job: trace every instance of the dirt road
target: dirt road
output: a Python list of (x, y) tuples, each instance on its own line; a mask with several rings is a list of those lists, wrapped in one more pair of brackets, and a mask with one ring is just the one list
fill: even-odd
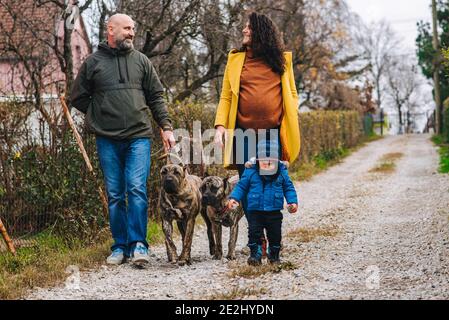
[[(138, 270), (127, 264), (73, 275), (65, 285), (50, 289), (40, 289), (30, 292), (29, 299), (205, 299), (213, 298), (276, 299), (449, 299), (449, 176), (437, 174), (438, 154), (427, 135), (391, 136), (369, 144), (347, 158), (340, 164), (306, 182), (296, 184), (301, 205), (298, 215), (285, 214), (282, 258), (285, 263), (280, 273), (262, 269), (251, 279), (246, 263), (247, 256), (241, 252), (246, 243), (246, 221), (242, 220), (237, 248), (239, 252), (237, 262), (213, 261), (209, 256), (204, 226), (197, 228), (192, 251), (194, 262), (191, 266), (178, 267), (167, 264), (164, 246), (153, 248), (154, 257), (146, 270)], [(383, 157), (396, 164), (381, 166)]]

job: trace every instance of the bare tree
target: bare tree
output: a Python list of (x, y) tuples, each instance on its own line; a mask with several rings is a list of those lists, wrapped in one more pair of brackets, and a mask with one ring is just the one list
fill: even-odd
[[(293, 51), (293, 59), (297, 88), (301, 95), (300, 105), (312, 109), (345, 106), (345, 108), (358, 108), (359, 92), (349, 85), (351, 79), (366, 71), (367, 63), (357, 64), (353, 63), (360, 59), (361, 52), (350, 50), (350, 44), (352, 39), (350, 22), (353, 18), (345, 1), (322, 1), (316, 0), (306, 1), (286, 0), (282, 1), (266, 0), (255, 0), (248, 7), (259, 12), (265, 13), (274, 19), (282, 32), (287, 49)], [(340, 102), (332, 101), (335, 96), (339, 97)], [(342, 92), (346, 93), (338, 96)]]
[(392, 64), (394, 59), (397, 57), (400, 41), (395, 34), (388, 23), (384, 20), (380, 21), (367, 26), (360, 21), (354, 29), (355, 37), (363, 52), (363, 56), (369, 64), (369, 72), (371, 79), (375, 86), (377, 105), (382, 108), (384, 93), (386, 90), (386, 83), (384, 80), (388, 71), (388, 67)]
[(414, 94), (419, 87), (418, 77), (418, 73), (416, 64), (409, 64), (400, 60), (399, 61), (389, 62), (386, 74), (388, 86), (386, 91), (398, 113), (399, 119), (399, 135), (404, 132), (403, 128), (405, 124), (404, 121), (404, 111), (407, 115), (407, 131), (410, 124), (409, 122), (410, 112), (418, 106), (415, 95)]

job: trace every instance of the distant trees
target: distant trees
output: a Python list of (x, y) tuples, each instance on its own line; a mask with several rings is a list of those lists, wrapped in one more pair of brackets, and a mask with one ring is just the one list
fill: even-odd
[[(425, 76), (430, 79), (434, 78), (434, 93), (435, 101), (438, 106), (436, 116), (437, 132), (441, 132), (442, 126), (441, 102), (449, 98), (449, 80), (442, 66), (443, 57), (439, 49), (440, 47), (445, 48), (449, 47), (449, 0), (437, 0), (434, 6), (435, 17), (434, 22), (435, 28), (433, 28), (432, 24), (421, 21), (418, 24), (418, 35), (416, 40), (418, 61)], [(433, 33), (434, 29), (437, 34)]]
[[(144, 0), (140, 1), (122, 0), (84, 0), (79, 3), (94, 51), (98, 42), (105, 41), (106, 20), (117, 11), (130, 15), (136, 21), (136, 34), (135, 47), (149, 57), (154, 63), (166, 90), (166, 95), (169, 101), (200, 100), (215, 104), (220, 94), (222, 76), (230, 49), (240, 47), (242, 30), (248, 12), (254, 10), (269, 15), (277, 24), (282, 32), (287, 49), (292, 51), (297, 86), (300, 96), (300, 105), (312, 109), (349, 109), (366, 111), (382, 105), (386, 93), (385, 68), (397, 44), (397, 39), (384, 21), (376, 26), (364, 26), (356, 15), (351, 12), (345, 1), (295, 0), (256, 0), (252, 1), (234, 0)], [(58, 68), (64, 72), (66, 85), (70, 87), (74, 77), (68, 42), (72, 31), (64, 29), (65, 36), (50, 33), (45, 35), (51, 39), (43, 41), (35, 30), (39, 30), (39, 19), (28, 23), (32, 38), (36, 38), (36, 46), (43, 52), (50, 52), (57, 57), (59, 64)], [(49, 6), (49, 13), (56, 12), (53, 20), (66, 18), (65, 0), (42, 0), (34, 2), (36, 6)], [(39, 71), (50, 56), (44, 53), (26, 71), (34, 77), (42, 77), (45, 73)], [(18, 0), (0, 0), (0, 5), (11, 7), (11, 13), (19, 20), (24, 17)], [(3, 36), (9, 36), (8, 29), (2, 28)], [(373, 98), (377, 101), (366, 101)]]
[(359, 24), (356, 33), (357, 42), (363, 51), (363, 56), (366, 60), (369, 66), (368, 69), (368, 75), (372, 82), (374, 83), (376, 96), (376, 102), (379, 107), (383, 107), (384, 97), (387, 93), (389, 83), (385, 79), (390, 67), (396, 63), (395, 60), (398, 60), (399, 40), (389, 24), (384, 20), (369, 25)]
[[(417, 67), (416, 65), (411, 65), (403, 61), (398, 60), (390, 63), (387, 69), (386, 76), (388, 85), (386, 93), (393, 106), (395, 107), (399, 118), (399, 133), (404, 133), (404, 126), (408, 131), (410, 124), (410, 115), (413, 109), (419, 105), (421, 97), (417, 97), (415, 94), (420, 85)], [(404, 114), (406, 114), (408, 119), (404, 119)]]
[[(301, 106), (307, 106), (312, 109), (323, 108), (337, 109), (341, 108), (352, 109), (360, 108), (358, 91), (348, 81), (365, 70), (363, 66), (355, 69), (350, 66), (360, 57), (347, 49), (351, 38), (350, 21), (352, 16), (344, 1), (260, 0), (249, 1), (235, 0), (205, 0), (183, 1), (178, 0), (116, 1), (97, 0), (96, 7), (101, 8), (102, 19), (97, 19), (97, 23), (104, 23), (108, 15), (118, 11), (127, 13), (136, 20), (138, 33), (135, 46), (153, 60), (165, 85), (169, 99), (181, 101), (188, 98), (216, 102), (221, 88), (221, 80), (229, 49), (240, 47), (241, 34), (247, 13), (253, 10), (267, 14), (274, 19), (282, 32), (287, 48), (293, 52), (297, 87), (301, 95)], [(344, 100), (334, 104), (335, 98)], [(101, 24), (94, 30), (102, 30)], [(343, 90), (345, 95), (339, 95)]]

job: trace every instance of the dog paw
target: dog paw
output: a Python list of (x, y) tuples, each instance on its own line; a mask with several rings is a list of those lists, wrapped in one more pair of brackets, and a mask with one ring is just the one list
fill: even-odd
[(236, 258), (235, 254), (231, 255), (227, 255), (227, 257), (226, 258), (231, 261), (237, 260), (236, 259)]
[(190, 265), (190, 261), (186, 259), (181, 259), (178, 261), (178, 265), (181, 266)]
[(169, 256), (168, 258), (168, 262), (172, 264), (177, 264), (178, 260), (177, 256)]
[(222, 259), (222, 255), (216, 254), (213, 255), (213, 260), (221, 260)]

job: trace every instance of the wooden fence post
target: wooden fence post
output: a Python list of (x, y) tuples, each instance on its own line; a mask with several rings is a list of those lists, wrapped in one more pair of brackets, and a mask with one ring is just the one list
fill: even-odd
[(10, 252), (14, 255), (16, 255), (16, 251), (13, 243), (0, 217), (0, 231), (4, 240), (7, 245)]

